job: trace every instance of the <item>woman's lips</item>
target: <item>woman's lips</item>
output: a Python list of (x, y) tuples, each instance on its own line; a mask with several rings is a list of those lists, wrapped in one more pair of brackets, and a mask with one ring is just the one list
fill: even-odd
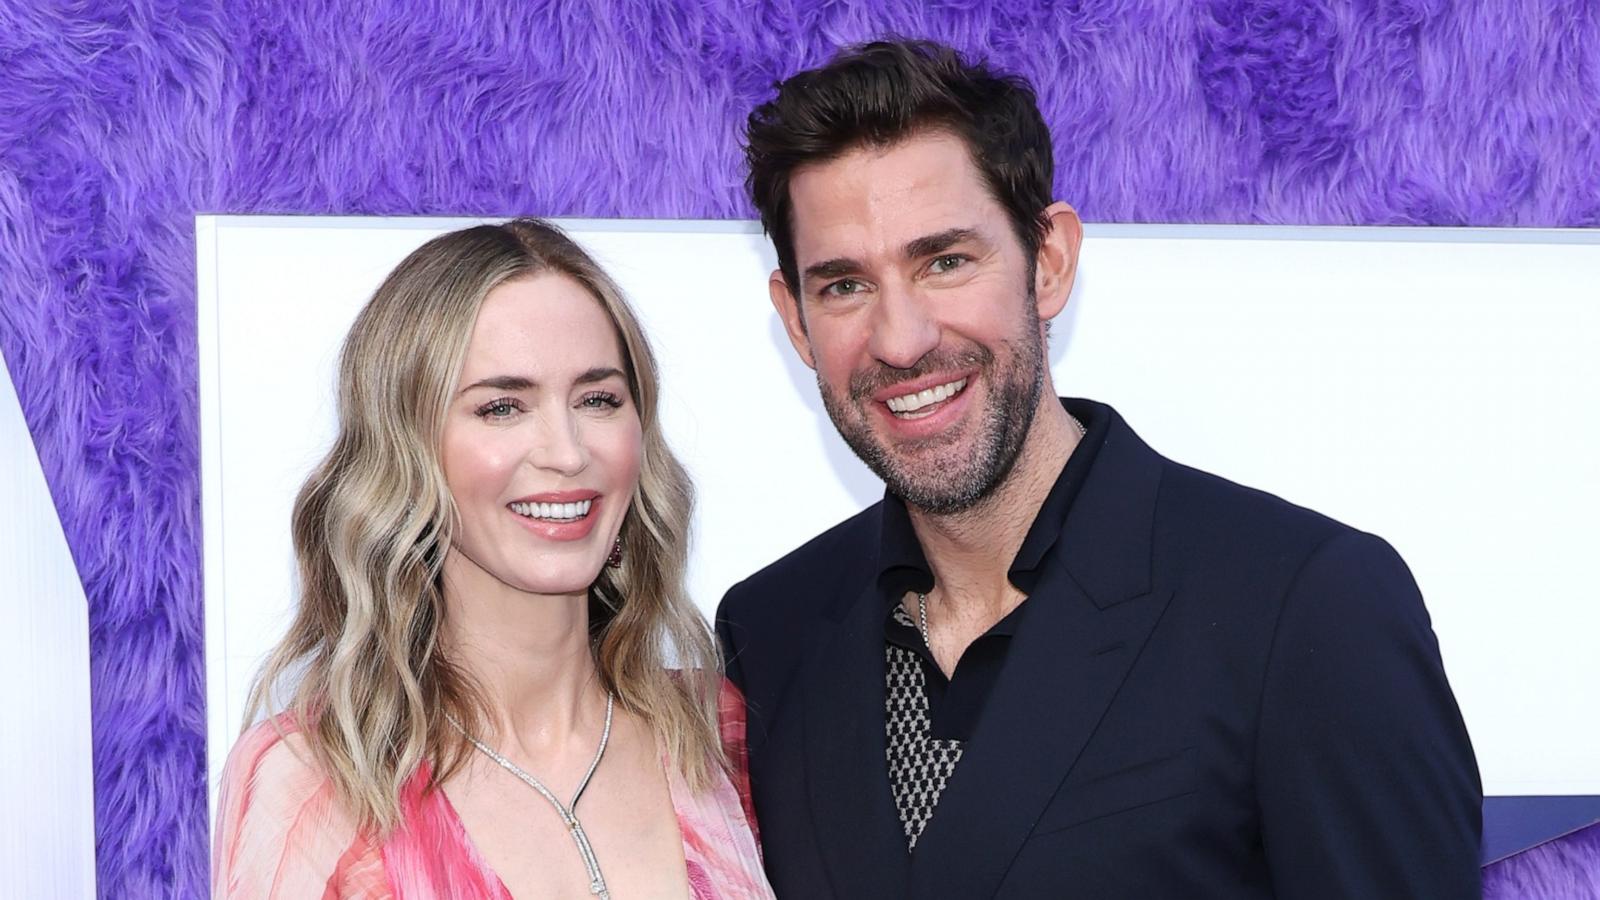
[(599, 495), (592, 491), (582, 492), (562, 492), (534, 496), (538, 498), (556, 498), (565, 495), (581, 498), (567, 500), (530, 498), (509, 503), (507, 507), (523, 527), (546, 539), (565, 542), (581, 540), (591, 532), (597, 520), (602, 501)]

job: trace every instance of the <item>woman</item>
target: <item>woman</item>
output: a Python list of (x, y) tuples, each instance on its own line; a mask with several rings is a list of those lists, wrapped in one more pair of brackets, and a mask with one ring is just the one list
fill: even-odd
[(232, 897), (767, 897), (744, 783), (742, 703), (717, 675), (714, 643), (683, 589), (692, 488), (660, 436), (655, 365), (638, 323), (614, 284), (580, 248), (544, 222), (519, 220), (446, 234), (415, 251), (386, 280), (353, 325), (340, 359), (339, 437), (296, 500), (293, 529), (303, 595), (296, 620), (253, 687), (250, 718), (273, 706), (274, 686), (293, 680), (285, 712), (246, 730), (231, 754), (222, 780), (213, 863), (214, 895)]

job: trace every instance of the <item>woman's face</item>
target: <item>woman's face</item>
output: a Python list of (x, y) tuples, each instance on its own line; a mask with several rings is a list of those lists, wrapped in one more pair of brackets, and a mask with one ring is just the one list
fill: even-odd
[(468, 590), (484, 576), (520, 591), (539, 594), (579, 594), (592, 584), (608, 556), (629, 505), (640, 471), (642, 428), (630, 394), (620, 344), (613, 325), (598, 301), (569, 276), (548, 273), (503, 283), (488, 294), (474, 325), (456, 392), (446, 409), (441, 464), (459, 515), (445, 569), (455, 583)]

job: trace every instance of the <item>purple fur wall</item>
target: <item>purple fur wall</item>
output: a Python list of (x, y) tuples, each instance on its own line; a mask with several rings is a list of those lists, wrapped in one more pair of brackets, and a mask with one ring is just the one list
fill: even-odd
[[(1092, 221), (1600, 226), (1600, 5), (1590, 0), (1060, 0), (885, 0), (864, 4), (780, 0), (684, 2), (371, 3), (271, 0), (225, 4), (171, 0), (0, 0), (0, 337), (90, 601), (99, 888), (105, 897), (204, 896), (207, 868), (193, 221), (195, 213), (500, 214), (613, 217), (748, 218), (737, 149), (742, 117), (778, 77), (823, 59), (837, 46), (889, 32), (936, 37), (1030, 76), (1057, 139), (1058, 191)], [(1502, 889), (1600, 863), (1600, 840), (1589, 839), (1504, 876)]]

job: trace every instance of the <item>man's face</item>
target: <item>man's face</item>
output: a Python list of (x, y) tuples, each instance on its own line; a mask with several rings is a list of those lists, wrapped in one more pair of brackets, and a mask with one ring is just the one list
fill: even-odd
[(1003, 209), (988, 193), (963, 141), (944, 132), (931, 130), (886, 148), (860, 148), (834, 160), (798, 168), (790, 184), (799, 297), (774, 272), (772, 297), (802, 358), (815, 370), (825, 407), (846, 443), (896, 494), (925, 511), (950, 514), (971, 508), (1004, 479), (1022, 446), (1046, 380), (1040, 306), (1034, 295), (1034, 270)]

